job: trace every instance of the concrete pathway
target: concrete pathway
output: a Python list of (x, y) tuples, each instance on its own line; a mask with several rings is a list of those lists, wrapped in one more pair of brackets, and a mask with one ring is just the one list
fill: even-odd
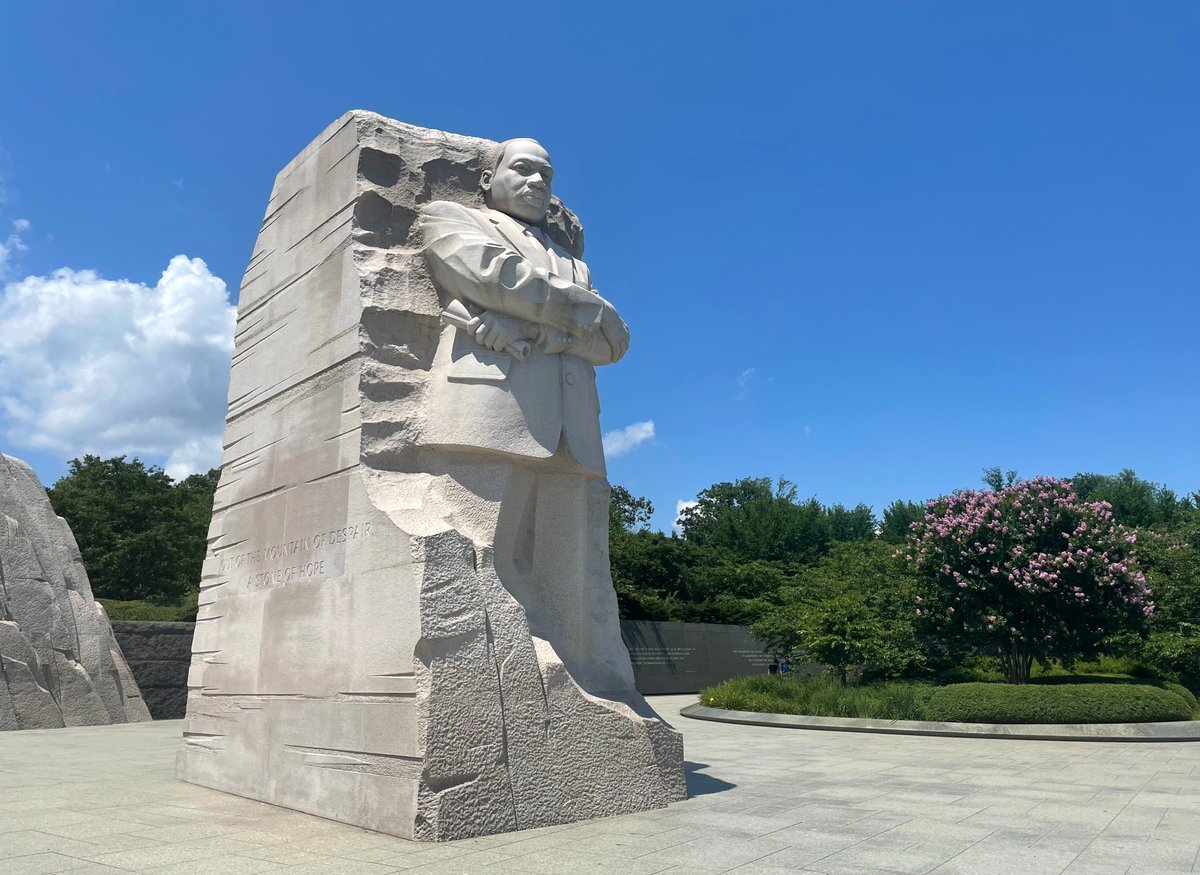
[(161, 873), (385, 873), (397, 871), (527, 873), (615, 872), (624, 874), (734, 871), (740, 873), (982, 873), (1122, 875), (1200, 872), (1200, 743), (1134, 744), (860, 735), (707, 723), (678, 717), (678, 711), (695, 697), (655, 697), (651, 703), (685, 732), (691, 798), (666, 810), (442, 845), (416, 844), (174, 781), (171, 773), (181, 722), (0, 733), (0, 874), (139, 871)]

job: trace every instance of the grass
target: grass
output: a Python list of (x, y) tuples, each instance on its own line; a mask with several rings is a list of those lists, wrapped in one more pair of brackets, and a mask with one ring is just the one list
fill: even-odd
[[(998, 723), (1094, 723), (1168, 721), (1200, 719), (1200, 704), (1191, 692), (1178, 684), (1117, 674), (1073, 674), (1048, 670), (1028, 685), (1010, 685), (989, 680), (944, 684), (928, 681), (901, 680), (842, 686), (833, 676), (754, 676), (733, 679), (701, 691), (700, 702), (710, 707), (753, 712), (853, 718)], [(1096, 670), (1115, 666), (1097, 665)]]
[(821, 716), (921, 720), (925, 704), (937, 688), (933, 684), (908, 681), (883, 682), (859, 686), (843, 686), (831, 676), (802, 677), (794, 676), (760, 676), (736, 678), (702, 691), (699, 700), (707, 706), (732, 710)]

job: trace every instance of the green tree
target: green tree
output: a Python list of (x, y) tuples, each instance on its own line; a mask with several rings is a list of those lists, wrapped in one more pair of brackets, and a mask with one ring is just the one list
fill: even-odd
[(873, 541), (877, 536), (877, 521), (870, 507), (861, 503), (849, 510), (839, 503), (825, 509), (832, 540), (844, 542), (851, 541)]
[(1156, 607), (1151, 620), (1151, 630), (1147, 641), (1133, 641), (1132, 652), (1153, 668), (1165, 674), (1177, 676), (1179, 680), (1200, 689), (1200, 523), (1194, 522), (1169, 531), (1139, 530), (1137, 536), (1139, 563), (1145, 571), (1149, 585), (1154, 593)]
[(798, 501), (796, 485), (781, 478), (774, 486), (769, 478), (745, 478), (738, 481), (717, 483), (699, 493), (696, 505), (684, 510), (680, 518), (684, 539), (698, 546), (724, 550), (741, 559), (775, 561), (810, 562), (827, 552), (832, 536), (828, 515), (817, 500)]
[(647, 526), (653, 511), (652, 503), (644, 497), (635, 496), (625, 487), (614, 485), (609, 506), (609, 546), (611, 575), (617, 596), (620, 615), (623, 619), (669, 620), (681, 599), (681, 584), (686, 569), (692, 560), (689, 554), (692, 545), (685, 545), (679, 538), (648, 530)]
[(910, 530), (911, 524), (923, 520), (925, 515), (926, 509), (925, 505), (903, 500), (896, 500), (884, 511), (883, 518), (880, 528), (879, 536), (882, 541), (893, 544), (901, 544), (905, 542)]
[(692, 555), (694, 559), (683, 571), (681, 594), (693, 601), (710, 601), (723, 596), (741, 599), (772, 599), (781, 587), (793, 583), (796, 568), (785, 563), (762, 560), (743, 561), (728, 553), (712, 549), (694, 548)]
[(845, 593), (810, 605), (793, 605), (762, 618), (751, 627), (753, 634), (765, 642), (771, 651), (783, 655), (794, 655), (801, 651), (806, 658), (828, 666), (844, 686), (851, 672), (866, 674), (887, 672), (895, 660), (898, 634), (902, 636), (905, 630), (887, 622), (865, 596), (857, 593)]
[(997, 492), (1005, 488), (1014, 486), (1018, 481), (1018, 473), (1014, 470), (1002, 471), (1000, 467), (996, 466), (983, 469), (982, 479), (985, 484), (994, 491)]
[(1133, 527), (1175, 528), (1197, 520), (1200, 516), (1194, 503), (1188, 498), (1181, 498), (1166, 486), (1141, 479), (1129, 468), (1115, 475), (1084, 473), (1077, 474), (1071, 480), (1081, 501), (1091, 502), (1104, 501), (1111, 505), (1112, 513), (1118, 522)]
[[(817, 628), (815, 618), (835, 615), (852, 603), (856, 606), (854, 616), (861, 618), (870, 615), (875, 637), (864, 652), (870, 656), (857, 666), (865, 678), (901, 677), (920, 673), (926, 668), (926, 655), (917, 637), (912, 606), (918, 582), (908, 571), (905, 563), (897, 559), (895, 546), (880, 541), (839, 543), (816, 563), (799, 569), (790, 583), (780, 586), (777, 596), (778, 604), (768, 606), (752, 629), (781, 655), (809, 647), (803, 643), (802, 629)], [(836, 601), (842, 607), (828, 607)]]
[(89, 455), (69, 461), (69, 473), (47, 490), (54, 510), (71, 525), (96, 597), (125, 600), (146, 599), (171, 604), (190, 591), (198, 589), (218, 471), (194, 475), (177, 484), (160, 469), (122, 456), (108, 459)]
[(634, 496), (624, 487), (614, 484), (611, 488), (611, 497), (609, 507), (609, 519), (610, 533), (614, 530), (633, 531), (646, 528), (654, 511), (653, 505), (647, 498)]

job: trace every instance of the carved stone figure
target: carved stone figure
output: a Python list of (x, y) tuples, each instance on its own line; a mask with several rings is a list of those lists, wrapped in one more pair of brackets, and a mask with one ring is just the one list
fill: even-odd
[[(428, 265), (448, 309), (458, 309), (460, 318), (447, 320), (436, 355), (424, 443), (466, 451), (464, 470), (456, 479), (494, 511), (463, 528), (476, 544), (492, 546), (500, 579), (523, 606), (533, 635), (550, 642), (576, 682), (593, 692), (631, 690), (633, 683), (628, 654), (619, 638), (619, 622), (605, 554), (594, 550), (589, 535), (607, 534), (607, 491), (594, 366), (619, 361), (628, 347), (629, 331), (612, 306), (592, 289), (588, 266), (549, 238), (540, 226), (550, 205), (552, 170), (549, 155), (535, 140), (510, 140), (495, 150), (495, 168), (481, 174), (486, 206), (476, 209), (445, 200), (423, 206), (420, 221)], [(485, 450), (495, 461), (484, 462), (474, 450)]]
[(94, 600), (75, 539), (67, 523), (55, 514), (43, 486), (27, 463), (0, 453), (0, 730), (51, 728), (147, 721), (150, 715), (113, 634), (103, 608)]
[(223, 459), (202, 589), (179, 774), (183, 779), (406, 837), (452, 839), (662, 806), (685, 796), (680, 735), (658, 719), (635, 690), (627, 651), (621, 642), (607, 556), (607, 500), (593, 366), (622, 358), (629, 333), (613, 308), (592, 289), (577, 219), (552, 195), (550, 158), (534, 140), (495, 143), (409, 126), (369, 113), (352, 112), (336, 123), (280, 173), (241, 292)]

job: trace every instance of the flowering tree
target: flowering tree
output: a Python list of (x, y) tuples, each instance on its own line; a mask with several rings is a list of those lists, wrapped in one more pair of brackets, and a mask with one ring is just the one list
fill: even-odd
[(1108, 502), (1081, 503), (1070, 482), (1041, 477), (990, 491), (963, 491), (929, 502), (924, 519), (912, 523), (903, 555), (923, 580), (914, 610), (917, 616), (948, 643), (973, 652), (999, 652), (1005, 663), (1009, 683), (1027, 682), (1034, 658), (1094, 656), (1117, 631), (1143, 629), (1155, 606), (1135, 556), (1136, 533), (1115, 522)]

